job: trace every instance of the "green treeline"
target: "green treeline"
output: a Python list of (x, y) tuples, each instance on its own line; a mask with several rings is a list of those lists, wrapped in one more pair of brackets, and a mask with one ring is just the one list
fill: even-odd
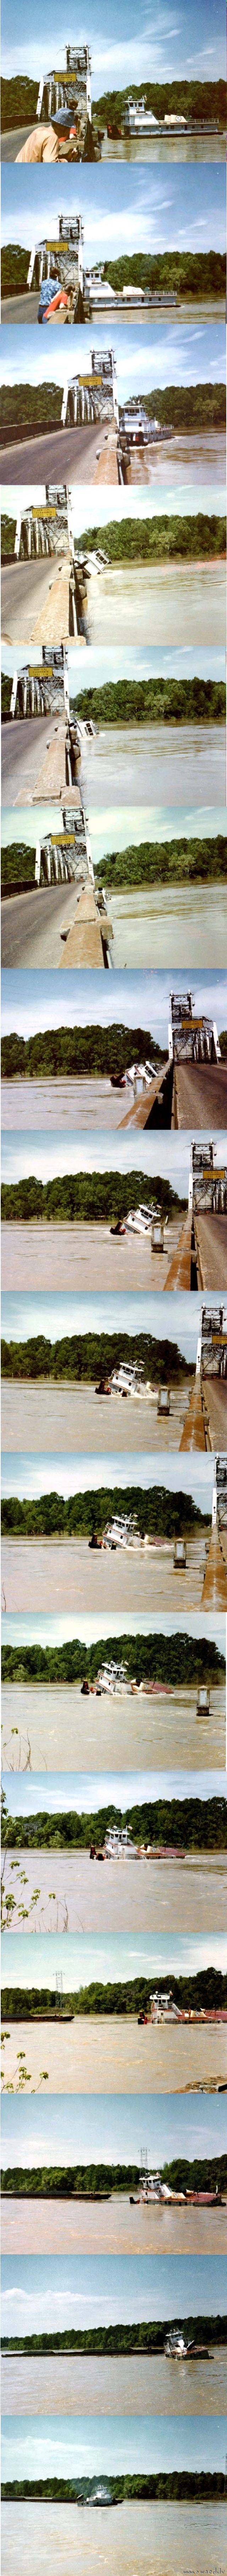
[[(39, 2021), (66, 2018), (103, 2016), (126, 2017), (138, 2015), (141, 2011), (149, 2014), (150, 1999), (157, 1986), (157, 1978), (141, 1976), (130, 1980), (100, 1982), (96, 1980), (75, 1991), (68, 1990), (63, 2003), (62, 2014), (58, 2016), (55, 1988), (47, 1987), (9, 1986), (2, 1989), (2, 2022)], [(227, 1976), (211, 1966), (206, 1970), (177, 1977), (171, 1973), (171, 1991), (174, 2003), (183, 2011), (227, 2012)]]
[(128, 284), (138, 285), (145, 293), (176, 293), (182, 299), (188, 296), (195, 299), (225, 296), (226, 286), (226, 255), (212, 250), (195, 254), (167, 249), (160, 254), (136, 253), (125, 254), (113, 260), (107, 259), (104, 264), (104, 276), (116, 293)]
[(107, 1522), (112, 1522), (115, 1513), (131, 1512), (135, 1515), (140, 1536), (148, 1535), (173, 1540), (175, 1535), (191, 1534), (200, 1528), (201, 1538), (210, 1524), (209, 1512), (201, 1512), (193, 1497), (180, 1489), (175, 1494), (166, 1487), (152, 1485), (147, 1492), (135, 1484), (122, 1487), (104, 1487), (70, 1495), (66, 1498), (54, 1490), (34, 1499), (28, 1496), (22, 1499), (15, 1494), (2, 1499), (1, 1512), (2, 1532), (31, 1536), (60, 1534), (63, 1538), (87, 1538), (96, 1534), (101, 1537)]
[[(103, 2481), (103, 2503), (115, 2508), (125, 2501), (167, 2501), (196, 2500), (201, 2503), (222, 2501), (225, 2494), (225, 2480), (224, 2473), (174, 2471), (167, 2473), (123, 2475), (108, 2478), (108, 2493), (106, 2493), (107, 2482), (104, 2474)], [(37, 2478), (2, 2482), (2, 2501), (61, 2501), (81, 2505), (96, 2503), (97, 2478), (71, 2479), (51, 2477), (42, 2480)]]
[(35, 123), (38, 97), (38, 82), (30, 80), (27, 76), (21, 76), (19, 72), (10, 80), (3, 78), (1, 84), (1, 132)]
[(1, 679), (1, 718), (6, 718), (10, 715), (10, 711), (12, 692), (12, 674), (8, 675), (2, 670)]
[[(213, 1639), (202, 1635), (198, 1638), (177, 1631), (168, 1637), (164, 1632), (131, 1635), (128, 1630), (117, 1638), (117, 1656), (126, 1666), (129, 1681), (135, 1677), (139, 1688), (140, 1681), (147, 1683), (152, 1681), (173, 1691), (180, 1685), (181, 1689), (225, 1681), (225, 1655), (219, 1652)], [(39, 1642), (28, 1645), (2, 1644), (2, 1683), (25, 1681), (26, 1686), (44, 1682), (46, 1687), (66, 1683), (71, 1686), (85, 1682), (87, 1689), (101, 1666), (116, 1657), (116, 1636), (98, 1640), (85, 1647), (78, 1637), (66, 1640), (62, 1646), (58, 1645), (42, 1647)]]
[(164, 1339), (158, 1342), (153, 1335), (143, 1333), (131, 1335), (125, 1332), (113, 1334), (86, 1333), (63, 1338), (53, 1343), (41, 1334), (20, 1343), (1, 1341), (1, 1377), (25, 1379), (81, 1382), (88, 1381), (91, 1385), (99, 1375), (99, 1392), (110, 1372), (123, 1361), (140, 1365), (141, 1375), (146, 1377), (148, 1371), (157, 1385), (169, 1383), (169, 1377), (179, 1379), (181, 1374), (189, 1376), (194, 1374), (194, 1365), (186, 1360), (175, 1342)]
[(71, 710), (75, 717), (89, 718), (104, 725), (120, 725), (166, 722), (172, 724), (225, 722), (226, 710), (225, 683), (201, 680), (196, 676), (192, 679), (174, 679), (150, 678), (146, 681), (124, 679), (83, 688), (71, 702)]
[[(226, 126), (226, 85), (224, 79), (199, 81), (196, 77), (190, 81), (183, 76), (179, 79), (157, 83), (148, 81), (133, 85), (130, 81), (130, 98), (133, 103), (144, 101), (146, 110), (151, 109), (154, 116), (162, 122), (166, 114), (183, 116), (188, 120), (201, 125), (211, 121)], [(101, 119), (110, 122), (114, 131), (114, 124), (121, 125), (128, 98), (128, 87), (121, 90), (114, 90), (103, 93), (94, 103), (92, 114), (94, 124)], [(12, 89), (14, 83), (1, 85)]]
[[(28, 1179), (21, 1179), (19, 1184), (2, 1184), (2, 1219), (6, 1220), (81, 1223), (98, 1223), (113, 1224), (124, 1218), (132, 1206), (136, 1209), (144, 1199), (144, 1171), (124, 1173), (107, 1171), (101, 1174), (95, 1173), (66, 1174), (42, 1184), (32, 1173)], [(170, 1183), (157, 1174), (152, 1179), (152, 1202), (157, 1204), (162, 1216), (171, 1218), (185, 1207), (187, 1202), (174, 1191)]]
[[(224, 834), (211, 838), (192, 839), (184, 837), (161, 843), (144, 841), (137, 845), (128, 845), (125, 850), (106, 853), (95, 867), (95, 880), (106, 887), (120, 885), (157, 885), (161, 883), (216, 882), (226, 881), (227, 865), (227, 841)], [(10, 871), (10, 851), (8, 859)]]
[(1, 293), (2, 299), (25, 292), (27, 288), (28, 272), (28, 251), (18, 243), (10, 242), (2, 247), (1, 262)]
[[(227, 842), (224, 833), (211, 837), (202, 838), (179, 837), (162, 843), (143, 841), (138, 845), (128, 845), (124, 851), (107, 852), (95, 867), (95, 881), (107, 887), (127, 885), (131, 886), (173, 883), (205, 883), (226, 881), (227, 865)], [(17, 842), (2, 848), (1, 873), (2, 891), (12, 884), (33, 887), (35, 879), (35, 846)]]
[[(217, 122), (223, 127), (226, 122), (226, 86), (224, 80), (200, 82), (195, 78), (190, 81), (183, 79), (162, 83), (148, 83), (134, 87), (130, 85), (131, 100), (144, 99), (146, 108), (151, 107), (154, 115), (161, 120), (166, 113), (183, 115), (195, 123)], [(38, 97), (38, 83), (18, 73), (11, 79), (1, 79), (1, 127), (3, 132), (16, 127), (35, 123)], [(93, 103), (92, 119), (94, 127), (100, 119), (108, 121), (111, 116), (121, 122), (128, 95), (128, 89), (106, 92)]]
[(108, 1078), (116, 1080), (124, 1073), (128, 1062), (139, 1061), (142, 1056), (154, 1057), (158, 1068), (165, 1059), (167, 1050), (159, 1047), (158, 1041), (154, 1039), (149, 1028), (137, 1026), (128, 1028), (119, 1022), (106, 1027), (96, 1024), (53, 1027), (36, 1033), (25, 1040), (13, 1032), (2, 1040), (1, 1055), (1, 1069), (6, 1078), (60, 1078)]
[[(24, 2168), (19, 2165), (3, 2168), (1, 2172), (1, 2192), (3, 2196), (57, 2198), (108, 2198), (114, 2194), (134, 2192), (139, 2188), (140, 2170), (138, 2164), (117, 2165), (100, 2163), (95, 2164)], [(227, 2194), (227, 2155), (190, 2160), (178, 2158), (162, 2165), (161, 2178), (175, 2191), (218, 2191), (218, 2196)]]
[(109, 564), (147, 563), (172, 559), (209, 559), (226, 553), (226, 518), (200, 511), (193, 515), (168, 513), (155, 517), (139, 518), (108, 522), (102, 529), (98, 526), (86, 529), (80, 539), (80, 551), (83, 555), (85, 551), (94, 547), (105, 547)]
[(227, 1810), (225, 1798), (217, 1797), (205, 1800), (190, 1796), (180, 1801), (175, 1798), (169, 1800), (161, 1798), (153, 1802), (131, 1804), (124, 1812), (112, 1802), (94, 1812), (78, 1814), (75, 1809), (52, 1814), (43, 1810), (27, 1817), (23, 1814), (16, 1816), (3, 1812), (2, 1825), (2, 1841), (4, 1848), (40, 1849), (45, 1848), (83, 1850), (101, 1850), (106, 1833), (116, 1825), (122, 1828), (129, 1825), (133, 1842), (174, 1847), (181, 1852), (184, 1845), (187, 1852), (198, 1850), (226, 1851), (227, 1839)]
[[(137, 284), (146, 293), (158, 292), (177, 293), (179, 297), (211, 298), (225, 295), (225, 283), (226, 269), (225, 256), (212, 250), (192, 256), (189, 252), (181, 253), (175, 250), (152, 256), (145, 253), (131, 253), (113, 261), (107, 260), (104, 265), (104, 276), (116, 292), (128, 284)], [(20, 243), (9, 242), (2, 250), (2, 298), (26, 291), (28, 278), (28, 252)]]
[[(144, 2320), (130, 2324), (118, 2322), (114, 2325), (94, 2327), (88, 2329), (74, 2328), (22, 2335), (2, 2336), (2, 2350), (3, 2354), (15, 2352), (26, 2354), (81, 2352), (98, 2354), (129, 2353), (162, 2353), (166, 2335), (177, 2327), (180, 2319), (166, 2316), (162, 2321)], [(194, 2315), (190, 2313), (181, 2320), (183, 2332), (190, 2335), (197, 2345), (203, 2340), (206, 2344), (226, 2346), (227, 2334), (227, 2316), (208, 2314)]]
[(200, 382), (196, 385), (168, 385), (164, 388), (153, 388), (150, 393), (143, 393), (141, 397), (149, 418), (158, 418), (162, 426), (173, 427), (174, 433), (178, 431), (191, 434), (214, 427), (221, 427), (226, 431), (226, 394), (224, 382), (208, 383)]
[(18, 841), (14, 844), (2, 847), (1, 856), (1, 881), (2, 893), (13, 885), (16, 891), (24, 887), (31, 888), (35, 886), (35, 845), (29, 845)]
[(5, 557), (14, 558), (15, 539), (16, 531), (16, 518), (12, 518), (7, 513), (2, 512), (1, 519), (1, 561), (3, 562)]
[(24, 430), (34, 434), (41, 426), (45, 431), (48, 426), (56, 427), (61, 418), (63, 387), (48, 380), (38, 385), (22, 381), (11, 384), (2, 384), (0, 398), (0, 419), (4, 439), (4, 427), (10, 425), (17, 430), (19, 423), (22, 435)]

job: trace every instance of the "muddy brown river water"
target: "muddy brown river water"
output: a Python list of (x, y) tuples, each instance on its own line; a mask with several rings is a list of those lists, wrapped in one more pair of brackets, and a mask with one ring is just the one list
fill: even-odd
[[(63, 1082), (56, 1075), (55, 1079), (4, 1081), (1, 1088), (1, 1111), (3, 1128), (34, 1129), (60, 1127), (83, 1131), (89, 1127), (97, 1131), (104, 1127), (106, 1132), (121, 1128), (127, 1114), (130, 1110), (132, 1127), (134, 1123), (134, 1093), (132, 1083), (122, 1090), (120, 1086), (112, 1089), (110, 1080), (106, 1078), (67, 1079)], [(147, 1100), (141, 1087), (141, 1099)]]
[(174, 956), (175, 966), (188, 969), (189, 954), (192, 967), (206, 964), (219, 967), (221, 953), (224, 966), (227, 962), (227, 897), (225, 887), (198, 885), (194, 882), (192, 886), (140, 888), (115, 889), (111, 881), (111, 868), (108, 895), (109, 911), (113, 928), (113, 945), (111, 949), (111, 962), (114, 968), (169, 967), (170, 956)]
[(2, 2505), (2, 2576), (18, 2576), (22, 2567), (25, 2576), (49, 2575), (50, 2564), (58, 2576), (84, 2576), (112, 2576), (172, 2576), (173, 2567), (176, 2576), (209, 2576), (226, 2576), (226, 2507), (224, 2503), (218, 2506), (218, 2560), (217, 2555), (217, 2513), (214, 2505), (158, 2503), (126, 2504), (113, 2508), (81, 2508), (71, 2505), (22, 2504), (16, 2503)]
[[(173, 1542), (169, 1541), (146, 1550), (106, 1549), (91, 1551), (87, 1540), (3, 1537), (1, 1566), (2, 1578), (2, 1602), (8, 1612), (71, 1610), (87, 1610), (88, 1599), (90, 1610), (110, 1613), (115, 1610), (124, 1613), (128, 1610), (167, 1612), (173, 1610), (181, 1613), (183, 1600), (185, 1610), (200, 1608), (206, 1567), (205, 1538), (201, 1533), (188, 1540), (185, 1571), (174, 1569)], [(216, 1606), (223, 1609), (223, 1600), (216, 1584)], [(227, 1605), (227, 1577), (226, 1573), (226, 1609)]]
[[(3, 2196), (1, 2204), (2, 2226), (2, 2250), (4, 2254), (31, 2255), (80, 2253), (86, 2255), (152, 2254), (215, 2255), (227, 2254), (227, 2205), (211, 2209), (145, 2204), (131, 2205), (129, 2196), (117, 2194), (102, 2202), (79, 2200)], [(4, 2367), (11, 2371), (11, 2364)]]
[(224, 2415), (227, 2401), (227, 2349), (209, 2347), (212, 2355), (208, 2362), (172, 2363), (163, 2355), (133, 2354), (129, 2356), (57, 2355), (2, 2357), (1, 2372), (1, 2401), (3, 2414), (50, 2414), (114, 2415), (141, 2414), (170, 2415), (217, 2414)]
[[(116, 795), (121, 808), (139, 807), (142, 816), (143, 803), (178, 807), (225, 804), (225, 728), (220, 724), (144, 724), (140, 726), (106, 726), (100, 729), (97, 736), (82, 738), (80, 784), (82, 800), (89, 810), (91, 839), (97, 813), (105, 813), (107, 805), (116, 804)], [(175, 631), (178, 637), (177, 592)], [(154, 638), (156, 642), (156, 627), (154, 618)]]
[[(58, 2019), (7, 2023), (8, 2038), (5, 2054), (8, 2078), (14, 2091), (18, 2086), (18, 2051), (24, 2050), (29, 2079), (29, 2093), (38, 2090), (78, 2094), (94, 2092), (167, 2093), (198, 2089), (208, 2082), (215, 2090), (219, 2083), (227, 2084), (227, 2030), (224, 2024), (154, 2026), (150, 2024), (140, 2026), (134, 2015), (127, 2016), (76, 2016), (71, 2022)], [(44, 2068), (49, 2082), (43, 2087), (40, 2073)]]
[(43, 1224), (5, 1223), (2, 1227), (2, 1287), (69, 1289), (90, 1291), (92, 1278), (93, 1288), (102, 1291), (104, 1277), (106, 1290), (164, 1289), (172, 1258), (178, 1244), (184, 1211), (179, 1206), (179, 1213), (164, 1232), (163, 1254), (152, 1253), (150, 1237), (140, 1237), (129, 1233), (113, 1237), (107, 1224)]
[(26, 1381), (2, 1381), (2, 1448), (8, 1451), (24, 1448), (38, 1453), (43, 1448), (43, 1406), (45, 1410), (45, 1444), (49, 1454), (61, 1451), (104, 1455), (110, 1442), (112, 1452), (138, 1452), (179, 1450), (191, 1389), (191, 1382), (183, 1373), (178, 1387), (171, 1389), (169, 1416), (158, 1417), (158, 1388), (154, 1389), (152, 1399), (145, 1401), (99, 1397), (91, 1386), (68, 1384), (53, 1386), (39, 1380), (39, 1385)]
[[(32, 1852), (21, 1846), (18, 1855), (14, 1847), (5, 1854), (4, 1879), (5, 1894), (13, 1888), (15, 1907), (8, 1934), (18, 1931), (26, 1946), (26, 1935), (38, 1932), (88, 1932), (159, 1931), (181, 1933), (183, 1922), (185, 1934), (208, 1932), (212, 1922), (212, 1932), (225, 1933), (227, 1904), (227, 1855), (199, 1854), (176, 1860), (135, 1860), (127, 1854), (119, 1861), (91, 1861), (89, 1852), (74, 1853), (68, 1850), (40, 1849), (38, 1844)], [(29, 1907), (36, 1887), (40, 1890), (30, 1919), (21, 1924), (16, 1905), (17, 1883), (11, 1869), (16, 1856), (26, 1875), (25, 1904)], [(18, 1871), (18, 1907), (21, 1899), (20, 1877)], [(54, 1886), (55, 1896), (49, 1894)]]
[(226, 444), (224, 431), (207, 430), (203, 433), (195, 433), (191, 436), (178, 434), (165, 443), (164, 437), (161, 443), (142, 450), (131, 451), (130, 483), (136, 485), (148, 485), (166, 490), (167, 481), (171, 490), (193, 482), (195, 489), (195, 509), (196, 505), (196, 485), (204, 486), (214, 479), (217, 488), (225, 484), (226, 474)]
[(122, 643), (127, 642), (143, 645), (146, 634), (146, 644), (174, 644), (177, 633), (178, 646), (184, 645), (186, 633), (188, 645), (220, 644), (225, 642), (226, 615), (226, 564), (217, 558), (211, 562), (160, 562), (154, 565), (112, 566), (99, 575), (92, 572), (89, 584), (86, 618), (87, 640), (91, 646), (112, 645), (119, 643), (119, 631)]
[[(196, 1716), (197, 1695), (195, 1687), (176, 1691), (168, 1697), (163, 1694), (121, 1697), (82, 1695), (80, 1687), (65, 1684), (2, 1684), (2, 1747), (3, 1769), (25, 1769), (28, 1757), (30, 1769), (52, 1771), (61, 1767), (63, 1744), (65, 1770), (88, 1769), (93, 1773), (114, 1768), (116, 1772), (133, 1768), (207, 1768), (226, 1767), (226, 1722), (225, 1689), (221, 1683), (211, 1687), (209, 1717)], [(17, 1739), (12, 1731), (16, 1726), (18, 1730)]]

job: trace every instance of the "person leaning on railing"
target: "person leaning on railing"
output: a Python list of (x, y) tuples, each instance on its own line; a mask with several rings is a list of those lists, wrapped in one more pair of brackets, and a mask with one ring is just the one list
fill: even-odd
[(72, 124), (72, 110), (64, 109), (57, 111), (52, 117), (51, 122), (46, 125), (38, 121), (16, 157), (18, 163), (28, 161), (34, 162), (70, 160), (80, 158), (84, 140), (84, 127), (79, 111), (75, 109), (76, 121)]

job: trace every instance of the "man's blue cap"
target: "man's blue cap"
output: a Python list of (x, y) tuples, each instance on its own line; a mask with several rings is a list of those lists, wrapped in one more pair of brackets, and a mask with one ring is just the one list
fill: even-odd
[(63, 131), (70, 133), (75, 115), (75, 111), (73, 107), (70, 109), (63, 108), (51, 114), (51, 122), (53, 126), (58, 132)]

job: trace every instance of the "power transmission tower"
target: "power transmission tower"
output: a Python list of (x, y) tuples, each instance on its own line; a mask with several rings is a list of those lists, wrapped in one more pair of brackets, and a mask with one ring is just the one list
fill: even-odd
[(56, 2006), (55, 2004), (56, 2015), (60, 2014), (62, 2010), (63, 2000), (63, 1985), (62, 1970), (56, 1970), (55, 1984)]

